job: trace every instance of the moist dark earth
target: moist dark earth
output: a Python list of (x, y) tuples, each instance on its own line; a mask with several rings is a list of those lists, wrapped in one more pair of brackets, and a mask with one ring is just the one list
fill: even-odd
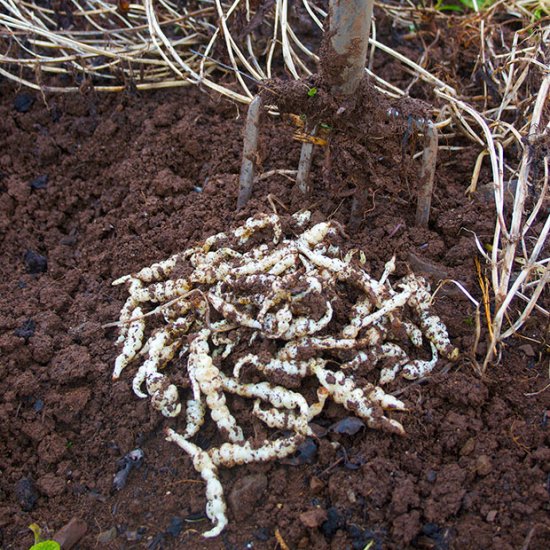
[[(148, 93), (48, 95), (17, 89), (0, 81), (0, 391), (0, 545), (5, 549), (27, 549), (34, 540), (28, 525), (36, 522), (49, 537), (75, 517), (88, 526), (77, 548), (202, 548), (249, 549), (298, 548), (541, 549), (550, 547), (550, 451), (548, 357), (544, 319), (533, 317), (517, 337), (508, 341), (501, 362), (479, 377), (473, 364), (484, 356), (486, 331), (474, 356), (475, 312), (470, 302), (450, 284), (442, 289), (434, 303), (462, 357), (457, 363), (440, 362), (433, 375), (419, 383), (398, 382), (394, 388), (410, 409), (397, 417), (408, 433), (403, 438), (363, 428), (353, 435), (330, 431), (307, 443), (292, 460), (220, 470), (231, 522), (219, 539), (200, 538), (211, 524), (205, 517), (204, 487), (189, 458), (162, 437), (167, 420), (131, 392), (131, 366), (116, 384), (110, 380), (116, 352), (116, 330), (103, 326), (116, 320), (127, 293), (110, 285), (114, 279), (169, 256), (210, 235), (236, 225), (257, 212), (271, 212), (270, 200), (280, 209), (310, 208), (317, 220), (333, 218), (347, 228), (349, 247), (364, 250), (367, 270), (377, 276), (395, 252), (399, 277), (411, 269), (437, 284), (440, 279), (455, 278), (480, 300), (473, 231), (485, 242), (493, 235), (493, 208), (490, 195), (465, 196), (477, 150), (467, 146), (458, 156), (443, 150), (439, 156), (431, 221), (427, 230), (414, 227), (419, 161), (411, 159), (420, 146), (407, 134), (407, 116), (426, 112), (427, 104), (410, 102), (398, 106), (401, 119), (386, 117), (390, 104), (365, 84), (348, 116), (333, 125), (330, 149), (316, 148), (310, 197), (300, 196), (289, 179), (279, 175), (258, 182), (248, 206), (236, 212), (244, 108), (195, 88)], [(261, 171), (297, 168), (300, 146), (286, 117), (263, 119), (259, 163)], [(113, 479), (125, 454), (137, 447), (144, 451), (143, 464), (130, 472), (126, 485), (114, 492)], [(350, 415), (332, 403), (316, 421), (325, 428)], [(354, 190), (362, 192), (362, 217), (350, 220)], [(253, 434), (256, 420), (248, 419), (243, 428)], [(324, 114), (306, 101), (300, 109)], [(283, 108), (292, 112), (291, 93)], [(215, 430), (205, 432), (215, 442)], [(481, 185), (490, 177), (482, 171)]]

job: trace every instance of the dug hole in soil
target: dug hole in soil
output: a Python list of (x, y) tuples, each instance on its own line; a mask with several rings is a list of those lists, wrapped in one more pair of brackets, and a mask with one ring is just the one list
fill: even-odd
[[(112, 280), (169, 256), (258, 212), (271, 212), (268, 194), (291, 212), (307, 206), (317, 221), (330, 218), (349, 225), (353, 192), (363, 190), (365, 217), (349, 231), (348, 247), (364, 250), (367, 271), (379, 277), (394, 252), (397, 256), (396, 278), (412, 270), (435, 283), (454, 277), (479, 298), (472, 230), (483, 239), (492, 235), (494, 209), (489, 196), (464, 196), (477, 151), (467, 149), (458, 158), (444, 151), (439, 158), (430, 228), (414, 228), (419, 163), (411, 159), (416, 145), (405, 137), (408, 115), (420, 116), (426, 106), (412, 102), (398, 106), (400, 117), (386, 117), (390, 104), (365, 84), (349, 111), (355, 114), (333, 124), (330, 154), (317, 147), (312, 174), (313, 194), (304, 200), (283, 175), (258, 182), (248, 206), (236, 213), (244, 109), (191, 88), (143, 94), (46, 96), (16, 89), (3, 82), (0, 88), (0, 233), (2, 240), (0, 292), (0, 431), (0, 543), (4, 549), (27, 549), (34, 541), (28, 525), (35, 522), (50, 536), (75, 517), (87, 522), (87, 531), (77, 548), (181, 548), (274, 549), (277, 544), (276, 531), (290, 548), (457, 548), (540, 549), (550, 547), (548, 392), (538, 392), (548, 374), (540, 342), (545, 328), (534, 318), (522, 332), (534, 340), (510, 340), (501, 366), (491, 368), (483, 379), (474, 374), (469, 355), (475, 338), (472, 304), (449, 285), (438, 294), (434, 307), (448, 327), (452, 342), (463, 352), (457, 364), (440, 361), (433, 375), (416, 385), (400, 380), (391, 387), (410, 408), (398, 416), (408, 433), (404, 438), (364, 428), (353, 435), (329, 432), (310, 442), (309, 450), (289, 461), (219, 470), (228, 503), (230, 524), (219, 538), (207, 541), (199, 535), (211, 526), (205, 515), (204, 485), (186, 455), (162, 436), (167, 420), (131, 392), (132, 366), (115, 384), (110, 380), (116, 352), (116, 330), (102, 326), (116, 320), (126, 297), (125, 289), (111, 286)], [(263, 119), (259, 162), (262, 171), (297, 168), (300, 148), (286, 119)], [(114, 492), (112, 486), (119, 459), (136, 447), (146, 455), (141, 467), (132, 471), (124, 488)], [(321, 120), (327, 101), (320, 90), (318, 97), (305, 96), (299, 111)], [(350, 415), (343, 408), (331, 403), (315, 422), (325, 428)], [(286, 89), (284, 111), (295, 109), (299, 83)], [(254, 433), (256, 420), (243, 424), (245, 433)], [(277, 97), (277, 86), (267, 91)]]

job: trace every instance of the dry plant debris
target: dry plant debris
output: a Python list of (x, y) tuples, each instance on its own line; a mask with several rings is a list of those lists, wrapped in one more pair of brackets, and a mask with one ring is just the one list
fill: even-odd
[[(215, 526), (203, 536), (216, 537), (227, 524), (226, 507), (217, 468), (283, 458), (294, 453), (305, 437), (312, 434), (308, 422), (320, 414), (328, 397), (365, 421), (369, 427), (401, 435), (405, 428), (384, 411), (406, 411), (405, 404), (381, 388), (399, 375), (412, 380), (433, 370), (440, 354), (453, 361), (458, 355), (440, 318), (431, 312), (429, 287), (423, 279), (411, 274), (391, 284), (389, 278), (395, 268), (394, 258), (388, 262), (379, 281), (365, 271), (356, 251), (345, 252), (337, 243), (344, 233), (336, 222), (310, 223), (311, 213), (304, 210), (284, 220), (276, 214), (259, 214), (231, 232), (217, 234), (188, 250), (114, 281), (115, 285), (126, 283), (130, 294), (122, 310), (119, 323), (121, 352), (116, 360), (113, 376), (116, 380), (131, 362), (140, 363), (133, 380), (133, 391), (141, 398), (151, 397), (152, 406), (168, 418), (181, 415), (180, 391), (169, 375), (184, 366), (190, 392), (185, 407), (185, 428), (182, 433), (172, 429), (166, 431), (167, 439), (176, 443), (192, 458), (194, 466), (206, 483), (207, 514)], [(230, 394), (254, 400), (249, 412), (275, 431), (276, 437), (257, 445), (247, 438), (231, 410)], [(204, 425), (207, 408), (225, 443), (204, 450), (191, 441)], [(317, 401), (311, 404), (300, 390), (305, 377), (317, 381)], [(272, 355), (246, 353), (253, 343), (276, 343)], [(335, 308), (345, 302), (344, 323), (336, 321)], [(256, 381), (246, 382), (246, 372), (253, 366)], [(424, 336), (430, 345), (431, 357), (424, 358)], [(405, 349), (417, 350), (413, 359)], [(277, 386), (272, 379), (289, 381)], [(372, 373), (374, 383), (364, 381)]]

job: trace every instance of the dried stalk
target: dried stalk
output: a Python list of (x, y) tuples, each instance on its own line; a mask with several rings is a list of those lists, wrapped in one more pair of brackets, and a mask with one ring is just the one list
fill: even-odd
[(429, 120), (425, 125), (425, 145), (422, 157), (422, 164), (420, 176), (420, 185), (418, 193), (415, 222), (417, 226), (424, 227), (428, 226), (434, 185), (438, 146), (438, 134), (436, 126)]
[(243, 148), (241, 168), (239, 183), (239, 192), (237, 204), (237, 209), (241, 209), (248, 201), (252, 193), (255, 173), (255, 165), (258, 153), (259, 126), (263, 103), (260, 96), (256, 96), (249, 105), (245, 126), (243, 144)]

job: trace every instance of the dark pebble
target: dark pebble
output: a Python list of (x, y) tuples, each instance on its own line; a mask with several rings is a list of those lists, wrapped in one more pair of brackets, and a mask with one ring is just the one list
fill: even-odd
[(46, 188), (48, 183), (49, 177), (48, 175), (41, 175), (37, 177), (30, 181), (30, 185), (31, 189), (36, 190), (42, 189)]
[(355, 417), (347, 417), (334, 424), (329, 427), (329, 431), (331, 431), (340, 434), (350, 435), (354, 435), (366, 426), (359, 418)]
[(25, 264), (28, 272), (32, 274), (36, 274), (43, 273), (47, 271), (47, 258), (42, 255), (30, 250), (25, 252), (24, 259)]
[(57, 122), (61, 119), (62, 113), (60, 109), (56, 106), (55, 105), (51, 108), (50, 113), (52, 122), (56, 123)]
[(17, 500), (22, 510), (29, 513), (34, 507), (38, 499), (38, 494), (32, 479), (24, 477), (17, 482), (15, 488), (15, 492)]
[(34, 97), (28, 93), (23, 92), (17, 95), (14, 100), (13, 104), (16, 111), (20, 113), (24, 113), (28, 112), (31, 108), (35, 101)]
[(177, 516), (171, 518), (169, 526), (166, 530), (166, 534), (168, 534), (175, 538), (177, 538), (181, 533), (183, 529), (184, 524), (184, 520)]
[(253, 532), (253, 536), (258, 540), (263, 542), (267, 541), (271, 538), (271, 534), (267, 528), (260, 528), (254, 531)]
[(16, 329), (15, 328), (14, 334), (19, 337), (24, 338), (26, 343), (28, 342), (29, 338), (33, 336), (36, 328), (36, 324), (34, 320), (30, 319), (24, 321), (22, 325)]
[(423, 525), (422, 529), (422, 533), (428, 536), (429, 537), (433, 537), (434, 535), (438, 535), (440, 531), (440, 527), (437, 524), (433, 523), (427, 523)]
[(344, 526), (345, 522), (343, 518), (335, 507), (330, 507), (327, 511), (327, 519), (321, 526), (321, 530), (324, 535), (329, 538), (333, 537), (336, 532), (337, 531)]
[(33, 406), (33, 410), (36, 412), (40, 412), (43, 410), (44, 406), (44, 401), (40, 399), (38, 399), (34, 402)]
[(305, 464), (310, 464), (314, 462), (315, 456), (317, 452), (318, 447), (315, 441), (311, 438), (307, 438), (298, 448), (295, 456), (290, 458), (281, 459), (280, 462), (287, 465), (297, 466)]
[(141, 449), (136, 449), (126, 454), (123, 458), (118, 461), (117, 465), (119, 469), (115, 475), (113, 481), (113, 490), (118, 491), (122, 489), (126, 485), (130, 472), (135, 468), (139, 468), (143, 462), (144, 454)]
[(426, 477), (427, 481), (431, 483), (435, 482), (437, 475), (436, 471), (432, 470), (429, 470), (426, 475)]

